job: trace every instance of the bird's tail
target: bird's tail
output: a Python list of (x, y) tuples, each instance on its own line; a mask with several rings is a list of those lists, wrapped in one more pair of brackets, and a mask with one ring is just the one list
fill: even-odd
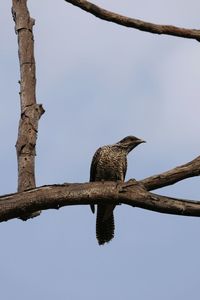
[(98, 205), (97, 208), (96, 228), (96, 235), (99, 245), (103, 245), (104, 243), (108, 242), (113, 239), (114, 235), (115, 226), (114, 223), (114, 219), (113, 210), (115, 206), (113, 205)]

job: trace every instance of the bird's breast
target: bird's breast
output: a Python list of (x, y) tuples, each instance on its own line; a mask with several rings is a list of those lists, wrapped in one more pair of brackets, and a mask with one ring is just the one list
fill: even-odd
[(120, 180), (124, 180), (124, 170), (126, 163), (126, 157), (123, 153), (118, 151), (114, 151), (113, 149), (109, 149), (105, 148), (107, 149), (102, 149), (102, 150), (99, 157), (96, 170), (97, 170), (96, 176), (96, 180), (105, 180), (110, 181), (115, 180), (113, 181)]

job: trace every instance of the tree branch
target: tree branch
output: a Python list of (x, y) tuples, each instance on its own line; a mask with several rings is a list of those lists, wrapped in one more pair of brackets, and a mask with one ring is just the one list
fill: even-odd
[(140, 183), (144, 185), (147, 190), (153, 190), (170, 185), (174, 184), (179, 181), (184, 180), (184, 179), (200, 175), (200, 156), (198, 156), (198, 157), (191, 161), (183, 165), (174, 168), (168, 171), (161, 174), (151, 176), (142, 180), (140, 180)]
[[(27, 0), (13, 0), (12, 12), (15, 23), (15, 31), (18, 36), (20, 71), (20, 93), (21, 113), (21, 117), (19, 122), (18, 137), (16, 145), (18, 165), (18, 192), (28, 189), (36, 187), (35, 180), (35, 150), (39, 120), (44, 111), (41, 104), (36, 104), (36, 97), (35, 93), (36, 87), (35, 64), (34, 53), (34, 39), (32, 30), (34, 23), (34, 19), (30, 18), (28, 9), (26, 4)], [(33, 215), (25, 216), (21, 219), (25, 219), (39, 215), (39, 212)]]
[(6, 195), (0, 197), (0, 222), (23, 216), (26, 213), (32, 213), (37, 210), (54, 209), (58, 209), (63, 206), (74, 205), (84, 205), (105, 203), (124, 204), (149, 210), (163, 213), (180, 215), (185, 216), (200, 216), (200, 202), (173, 198), (162, 196), (148, 192), (140, 183), (134, 180), (131, 180), (125, 183), (105, 182), (97, 182), (81, 184), (76, 183), (72, 184), (54, 185), (45, 186), (18, 193)]
[(117, 205), (121, 203), (136, 207), (163, 213), (190, 216), (200, 216), (200, 202), (163, 196), (148, 192), (151, 190), (170, 185), (187, 178), (200, 175), (200, 156), (190, 162), (158, 175), (152, 176), (139, 181), (132, 179), (125, 183), (113, 182), (74, 183), (72, 184), (50, 185), (28, 190), (23, 192), (0, 196), (0, 222), (15, 218), (21, 218), (25, 215), (29, 215), (35, 211), (48, 209), (52, 208), (57, 209), (63, 206), (74, 205), (83, 205), (109, 203), (113, 203)]
[[(21, 117), (19, 125), (18, 139), (16, 146), (17, 151), (19, 179), (18, 184), (18, 193), (6, 195), (0, 197), (0, 222), (15, 218), (20, 218), (24, 219), (29, 217), (39, 210), (52, 209), (57, 209), (63, 206), (74, 205), (84, 205), (105, 203), (124, 204), (158, 212), (172, 214), (188, 216), (200, 216), (200, 202), (174, 198), (159, 195), (151, 193), (149, 191), (169, 185), (190, 177), (200, 175), (200, 156), (188, 163), (158, 175), (151, 176), (140, 181), (131, 180), (125, 183), (105, 182), (99, 182), (80, 184), (76, 183), (72, 184), (52, 185), (35, 188), (34, 166), (35, 154), (35, 149), (39, 119), (44, 112), (42, 106), (36, 103), (35, 89), (36, 85), (33, 37), (32, 28), (34, 24), (34, 20), (30, 18), (26, 3), (28, 0), (13, 0), (13, 7), (12, 9), (16, 32), (18, 36), (20, 68), (21, 78), (20, 85)], [(181, 28), (163, 25), (157, 25), (125, 17), (103, 9), (85, 0), (65, 0), (91, 13), (100, 18), (126, 26), (150, 32), (161, 34), (167, 34), (200, 40), (200, 31)]]
[(175, 36), (185, 38), (195, 39), (199, 41), (200, 41), (200, 30), (192, 29), (181, 28), (179, 27), (168, 25), (160, 25), (142, 21), (142, 20), (135, 19), (124, 16), (104, 9), (88, 1), (84, 0), (64, 0), (67, 2), (79, 7), (80, 8), (88, 12), (101, 19), (118, 24), (124, 26), (134, 28), (139, 30), (148, 32), (156, 34), (163, 34)]

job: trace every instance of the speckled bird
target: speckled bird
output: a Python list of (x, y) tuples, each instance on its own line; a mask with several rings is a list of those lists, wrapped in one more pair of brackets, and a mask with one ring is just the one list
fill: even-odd
[[(101, 147), (96, 151), (93, 157), (90, 170), (90, 182), (99, 181), (124, 181), (127, 169), (127, 154), (131, 151), (137, 146), (145, 141), (138, 138), (134, 136), (127, 136), (118, 142), (114, 144)], [(115, 226), (114, 221), (114, 216), (113, 211), (116, 205), (110, 204), (98, 204), (97, 207), (96, 230), (96, 235), (99, 245), (103, 245), (113, 239), (114, 235)], [(91, 209), (94, 214), (95, 211), (95, 206), (91, 204)]]

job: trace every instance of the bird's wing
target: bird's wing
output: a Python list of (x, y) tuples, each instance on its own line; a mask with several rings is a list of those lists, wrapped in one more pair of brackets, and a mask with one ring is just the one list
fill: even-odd
[(99, 148), (95, 153), (92, 160), (90, 170), (90, 182), (92, 182), (96, 181), (96, 172), (97, 166), (99, 159), (100, 153), (102, 148)]
[(127, 158), (126, 156), (123, 168), (123, 181), (125, 181), (125, 178), (127, 170)]
[[(90, 182), (94, 182), (96, 179), (96, 170), (99, 159), (100, 154), (101, 150), (101, 148), (99, 148), (95, 153), (92, 160), (90, 170)], [(90, 205), (92, 212), (95, 213), (95, 205), (93, 204), (91, 205)]]

